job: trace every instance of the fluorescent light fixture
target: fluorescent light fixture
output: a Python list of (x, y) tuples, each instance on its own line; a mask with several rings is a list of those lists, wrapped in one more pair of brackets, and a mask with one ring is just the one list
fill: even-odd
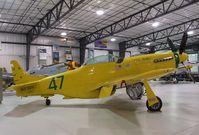
[(62, 32), (61, 35), (62, 36), (66, 36), (68, 34), (66, 32)]
[(151, 43), (146, 43), (146, 46), (150, 46)]
[(157, 27), (161, 24), (159, 22), (155, 22), (153, 23), (152, 24), (153, 27)]
[(109, 39), (113, 42), (117, 40), (114, 38)]
[(66, 38), (62, 38), (64, 39), (61, 39), (61, 41), (66, 41)]
[(96, 14), (99, 15), (103, 15), (104, 13), (104, 11), (103, 10), (100, 10), (96, 11)]
[(188, 31), (187, 34), (190, 35), (194, 34), (194, 31)]

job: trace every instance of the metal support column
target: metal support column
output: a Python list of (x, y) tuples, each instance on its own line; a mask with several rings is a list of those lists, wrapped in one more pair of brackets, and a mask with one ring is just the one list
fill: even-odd
[(27, 43), (26, 46), (26, 70), (30, 69), (29, 68), (30, 60), (30, 51), (31, 41), (29, 35), (27, 35), (26, 38)]
[(0, 68), (0, 105), (2, 103), (3, 97), (3, 85), (2, 87), (3, 83), (2, 85), (3, 79), (2, 81), (3, 74), (3, 70), (4, 69)]
[[(198, 53), (198, 57), (197, 62), (199, 62), (199, 50)], [(199, 73), (199, 65), (198, 67), (198, 75)]]
[(150, 49), (149, 53), (151, 53), (149, 54), (155, 53), (155, 46), (151, 46)]
[(82, 65), (84, 63), (85, 57), (86, 44), (86, 40), (84, 39), (82, 39), (79, 41), (80, 45), (80, 64)]
[(120, 44), (119, 42), (119, 57), (123, 59), (124, 57), (125, 59), (125, 55), (126, 47), (125, 49), (126, 43), (125, 42), (121, 42)]

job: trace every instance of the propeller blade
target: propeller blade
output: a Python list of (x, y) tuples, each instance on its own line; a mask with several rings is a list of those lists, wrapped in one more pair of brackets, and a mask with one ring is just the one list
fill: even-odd
[(182, 40), (180, 45), (179, 52), (181, 55), (185, 50), (186, 44), (188, 36), (189, 35), (185, 32), (183, 35)]
[(177, 52), (177, 49), (174, 45), (172, 41), (168, 38), (167, 37), (167, 42), (170, 47), (172, 51), (173, 52)]
[(195, 79), (193, 77), (191, 73), (191, 69), (190, 68), (186, 68), (186, 65), (183, 63), (182, 63), (185, 69), (186, 69), (186, 73), (189, 78), (195, 83)]

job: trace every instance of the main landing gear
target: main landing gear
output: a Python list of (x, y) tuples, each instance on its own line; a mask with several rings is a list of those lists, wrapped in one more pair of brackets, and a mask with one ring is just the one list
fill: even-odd
[(147, 109), (152, 112), (154, 112), (161, 111), (162, 103), (161, 99), (157, 96), (156, 97), (158, 101), (159, 102), (154, 104), (150, 106), (149, 107), (149, 102), (147, 99), (146, 103)]
[(48, 99), (48, 96), (46, 99), (46, 104), (48, 107), (51, 103), (51, 101), (52, 100)]
[(147, 98), (146, 104), (148, 111), (154, 112), (161, 111), (162, 106), (162, 102), (160, 98), (155, 95), (147, 81), (148, 80), (144, 80), (144, 86), (146, 90)]
[(132, 85), (127, 85), (126, 88), (126, 92), (129, 97), (133, 100), (138, 100), (142, 98), (144, 92), (143, 83), (136, 83)]

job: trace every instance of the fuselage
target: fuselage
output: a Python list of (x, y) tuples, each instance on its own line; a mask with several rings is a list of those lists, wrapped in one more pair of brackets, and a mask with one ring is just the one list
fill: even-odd
[(171, 52), (166, 53), (156, 54), (150, 54), (125, 58), (122, 63), (112, 62), (108, 62), (86, 65), (84, 65), (77, 69), (58, 74), (53, 76), (47, 77), (43, 79), (29, 83), (21, 84), (17, 86), (17, 96), (25, 96), (40, 95), (46, 97), (56, 94), (64, 95), (64, 98), (98, 98), (100, 92), (100, 88), (106, 86), (112, 86), (117, 84), (123, 80), (125, 80), (132, 83), (145, 80), (144, 79), (149, 80), (155, 78), (160, 77), (175, 71), (177, 66), (180, 61), (179, 55)]

